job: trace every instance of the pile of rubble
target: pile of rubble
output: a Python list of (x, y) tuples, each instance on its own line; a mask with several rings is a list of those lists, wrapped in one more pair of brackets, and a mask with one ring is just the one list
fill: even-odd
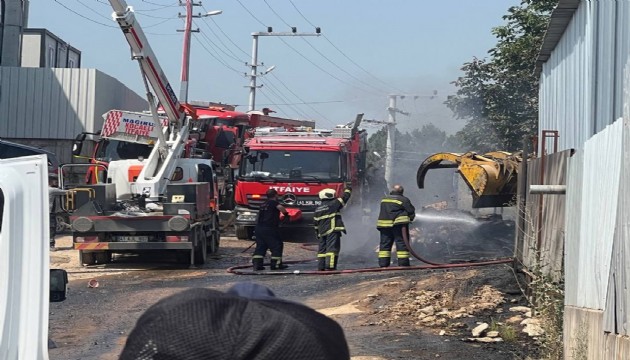
[[(443, 290), (429, 290), (413, 287), (405, 289), (405, 283), (393, 281), (382, 285), (386, 288), (396, 288), (401, 292), (395, 302), (391, 302), (391, 291), (387, 291), (382, 294), (369, 294), (362, 302), (372, 308), (370, 319), (365, 325), (408, 326), (419, 328), (436, 328), (440, 330), (438, 335), (452, 335), (461, 334), (466, 328), (471, 329), (470, 335), (461, 340), (473, 342), (491, 343), (504, 341), (502, 335), (516, 337), (519, 332), (525, 333), (530, 337), (536, 338), (544, 333), (539, 320), (532, 317), (532, 311), (529, 307), (521, 306), (514, 306), (507, 308), (506, 301), (503, 293), (490, 285), (483, 285), (479, 287), (469, 296), (462, 291), (460, 286), (450, 287)], [(484, 322), (475, 322), (475, 317), (489, 317), (497, 319), (490, 324)], [(510, 301), (515, 302), (516, 298)]]
[(445, 325), (449, 320), (467, 317), (471, 317), (480, 312), (494, 309), (504, 302), (503, 294), (492, 286), (484, 285), (475, 291), (472, 297), (465, 299), (456, 299), (456, 292), (454, 288), (442, 291), (435, 291), (411, 289), (403, 293), (400, 299), (395, 304), (380, 306), (374, 311), (374, 315), (383, 315), (376, 325), (406, 323), (426, 327), (435, 327)]

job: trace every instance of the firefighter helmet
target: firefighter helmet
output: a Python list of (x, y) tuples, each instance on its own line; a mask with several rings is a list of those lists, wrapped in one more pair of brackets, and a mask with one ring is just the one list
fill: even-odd
[(319, 197), (321, 200), (332, 199), (335, 197), (335, 193), (336, 193), (334, 189), (326, 188), (328, 189), (324, 189), (319, 192)]

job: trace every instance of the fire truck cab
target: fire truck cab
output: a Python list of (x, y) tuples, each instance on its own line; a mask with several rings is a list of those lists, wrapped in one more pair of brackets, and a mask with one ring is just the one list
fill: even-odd
[(242, 159), (236, 181), (235, 191), (236, 213), (235, 228), (237, 239), (252, 239), (259, 206), (266, 200), (266, 190), (273, 189), (278, 191), (280, 201), (286, 208), (300, 209), (301, 217), (283, 226), (294, 227), (312, 227), (315, 208), (322, 203), (317, 194), (322, 190), (328, 188), (335, 189), (340, 195), (346, 183), (350, 183), (356, 191), (353, 199), (360, 198), (360, 186), (363, 182), (366, 155), (367, 135), (356, 127), (338, 127), (332, 130), (314, 130), (299, 128), (289, 132), (283, 128), (257, 128), (254, 137), (245, 142), (245, 153)]

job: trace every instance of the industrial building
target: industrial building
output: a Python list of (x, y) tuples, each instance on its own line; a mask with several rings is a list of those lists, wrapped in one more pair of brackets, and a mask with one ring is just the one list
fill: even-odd
[(112, 77), (96, 69), (82, 68), (81, 51), (49, 30), (45, 29), (28, 28), (28, 0), (3, 1), (3, 9), (0, 30), (0, 138), (45, 149), (54, 153), (62, 163), (69, 163), (74, 161), (71, 153), (72, 141), (81, 131), (94, 132), (101, 129), (103, 122), (102, 114), (112, 109), (123, 109), (133, 111), (148, 110), (146, 100)]
[(602, 0), (560, 0), (552, 16), (537, 62), (536, 70), (540, 76), (539, 138), (548, 140), (544, 146), (539, 142), (539, 158), (532, 162), (540, 167), (535, 174), (530, 174), (528, 184), (566, 185), (566, 195), (527, 195), (528, 206), (524, 216), (532, 215), (536, 224), (541, 219), (521, 246), (523, 252), (534, 246), (542, 262), (535, 264), (531, 255), (521, 257), (530, 264), (546, 270), (546, 274), (556, 279), (564, 279), (564, 359), (630, 359), (630, 266), (630, 145), (630, 54), (630, 2)]

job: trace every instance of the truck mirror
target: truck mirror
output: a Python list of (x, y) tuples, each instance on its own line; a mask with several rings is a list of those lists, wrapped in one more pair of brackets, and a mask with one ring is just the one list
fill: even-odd
[(50, 302), (60, 302), (66, 300), (66, 295), (68, 279), (67, 272), (66, 270), (58, 269), (50, 269)]
[(248, 155), (247, 158), (250, 164), (254, 164), (258, 161), (257, 160), (256, 156), (250, 155)]
[(260, 158), (263, 160), (267, 159), (269, 158), (269, 154), (265, 152), (261, 152), (260, 154)]
[(77, 136), (73, 142), (72, 152), (73, 156), (80, 156), (81, 154), (83, 143), (86, 137), (86, 133), (82, 133), (78, 135)]

